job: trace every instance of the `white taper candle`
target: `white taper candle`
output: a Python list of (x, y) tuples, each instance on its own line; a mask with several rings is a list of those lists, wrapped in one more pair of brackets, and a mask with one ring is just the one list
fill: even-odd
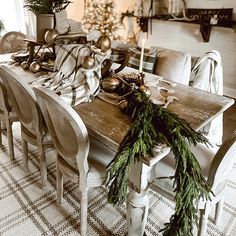
[(142, 39), (141, 50), (140, 62), (139, 69), (140, 74), (142, 72), (143, 64), (144, 51), (145, 39), (145, 38)]

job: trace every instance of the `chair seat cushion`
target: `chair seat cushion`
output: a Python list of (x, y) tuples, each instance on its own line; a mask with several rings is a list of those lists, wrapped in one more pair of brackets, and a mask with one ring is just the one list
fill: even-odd
[[(114, 152), (109, 148), (95, 139), (90, 137), (90, 149), (88, 157), (89, 172), (87, 178), (88, 181), (96, 183), (95, 186), (99, 182), (98, 186), (102, 184), (105, 178), (106, 174), (106, 169), (108, 165), (114, 157), (115, 156), (115, 152)], [(66, 168), (68, 173), (69, 171), (71, 176), (72, 174), (73, 176), (72, 172), (77, 175), (79, 175), (78, 168), (76, 162), (76, 160), (71, 158), (69, 162), (61, 158), (58, 159), (59, 164), (63, 165), (64, 169)]]
[(88, 161), (89, 163), (89, 174), (88, 179), (95, 178), (102, 178), (106, 176), (107, 169), (106, 171), (106, 169), (109, 163), (111, 162), (115, 155), (115, 152), (113, 151), (109, 148), (95, 139), (94, 138), (90, 138), (90, 149)]
[[(37, 138), (35, 134), (30, 131), (22, 125), (21, 126), (21, 135), (24, 139), (25, 140), (31, 144), (37, 146)], [(44, 133), (43, 138), (43, 143), (44, 145), (53, 147), (54, 145), (53, 146), (53, 141), (51, 136), (47, 130), (46, 129), (46, 133)]]

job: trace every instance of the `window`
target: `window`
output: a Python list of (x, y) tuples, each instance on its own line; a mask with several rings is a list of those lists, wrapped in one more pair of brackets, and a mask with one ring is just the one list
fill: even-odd
[(1, 4), (0, 13), (0, 18), (4, 24), (5, 28), (5, 30), (1, 33), (3, 34), (10, 31), (19, 31), (23, 33), (26, 33), (26, 29), (25, 24), (24, 15), (23, 0), (8, 0), (3, 2), (5, 3), (3, 4)]

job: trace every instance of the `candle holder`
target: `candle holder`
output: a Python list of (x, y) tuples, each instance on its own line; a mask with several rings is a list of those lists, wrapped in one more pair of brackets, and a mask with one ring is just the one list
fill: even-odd
[(143, 72), (139, 72), (138, 77), (138, 81), (139, 85), (144, 85), (144, 81), (145, 75)]
[(150, 97), (151, 96), (151, 92), (149, 88), (148, 87), (144, 85), (144, 80), (145, 74), (142, 72), (141, 71), (138, 75), (138, 83), (139, 81), (138, 87), (139, 91), (140, 91), (146, 94), (146, 96)]

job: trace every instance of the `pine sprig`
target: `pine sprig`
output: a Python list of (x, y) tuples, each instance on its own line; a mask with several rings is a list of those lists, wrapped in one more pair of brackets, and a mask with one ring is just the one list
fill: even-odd
[(150, 105), (151, 104), (147, 105), (147, 98), (145, 102), (146, 105), (141, 110), (133, 109), (133, 122), (130, 129), (128, 133), (123, 140), (115, 157), (108, 167), (107, 184), (109, 187), (108, 198), (108, 202), (115, 204), (123, 203), (126, 198), (127, 193), (128, 181), (128, 177), (129, 171), (131, 167), (134, 162), (139, 160), (145, 155), (150, 152), (155, 143), (156, 132), (151, 123), (149, 114), (153, 112), (152, 111)]
[(25, 3), (24, 7), (25, 7), (30, 11), (32, 11), (35, 15), (42, 14), (52, 14), (56, 12), (58, 12), (66, 8), (71, 2), (72, 1), (66, 0), (25, 0)]
[(201, 197), (208, 199), (210, 195), (210, 189), (203, 175), (199, 164), (195, 157), (191, 151), (190, 146), (200, 143), (208, 144), (207, 139), (200, 133), (192, 129), (186, 121), (180, 118), (175, 114), (168, 110), (158, 105), (152, 103), (146, 95), (135, 88), (132, 93), (127, 97), (128, 103), (127, 112), (132, 118), (132, 126), (120, 145), (115, 157), (109, 165), (107, 175), (107, 186), (109, 186), (108, 201), (114, 204), (120, 204), (124, 202), (126, 198), (128, 185), (128, 175), (131, 167), (136, 161), (140, 161), (145, 156), (151, 153), (152, 148), (158, 144), (165, 144), (171, 148), (175, 156), (176, 170), (174, 177), (174, 188), (176, 204), (175, 212), (172, 216), (169, 223), (165, 224), (164, 235), (173, 235), (184, 236), (192, 235), (193, 226), (193, 222), (197, 220), (198, 202)]

